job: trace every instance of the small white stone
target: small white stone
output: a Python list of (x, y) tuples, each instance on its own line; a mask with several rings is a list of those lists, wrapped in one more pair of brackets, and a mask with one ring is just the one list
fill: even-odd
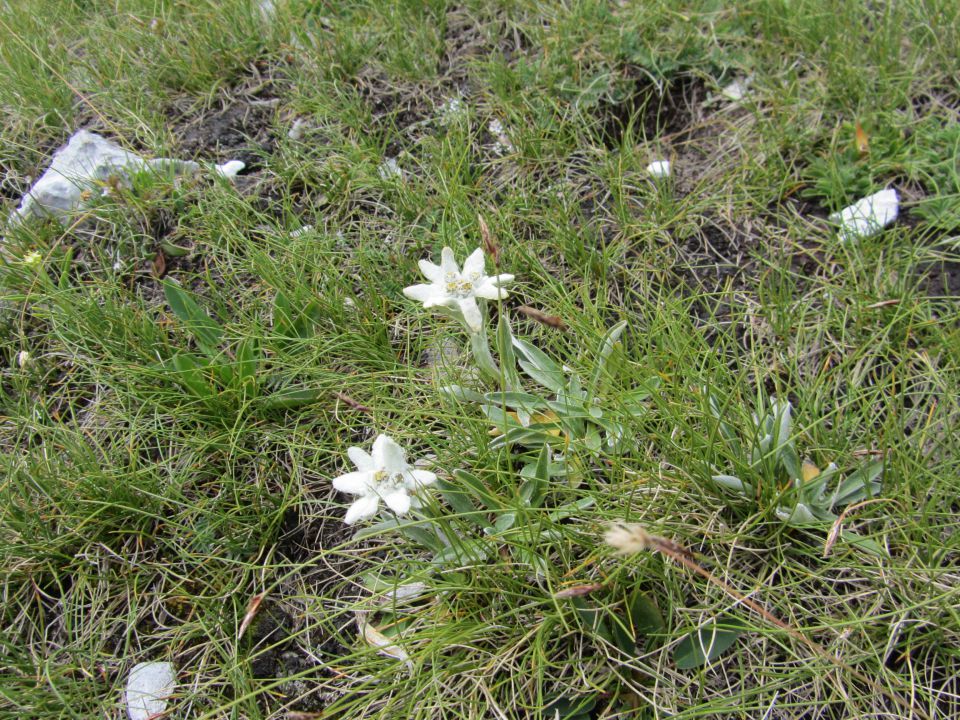
[(125, 695), (128, 717), (132, 720), (147, 720), (158, 716), (165, 711), (168, 697), (173, 693), (176, 685), (176, 676), (173, 664), (168, 662), (143, 662), (133, 667), (129, 673)]
[(749, 86), (752, 81), (752, 76), (748, 76), (741, 78), (737, 78), (721, 89), (721, 95), (729, 100), (736, 102), (740, 101), (746, 96)]
[(841, 241), (845, 242), (871, 236), (896, 220), (898, 216), (899, 206), (899, 196), (895, 189), (888, 188), (861, 199), (852, 205), (845, 208), (838, 213), (831, 214), (829, 218), (832, 222), (839, 223), (838, 235)]
[(290, 232), (289, 235), (290, 238), (296, 238), (306, 234), (314, 230), (314, 226), (309, 224), (301, 227)]
[(290, 140), (299, 141), (303, 136), (309, 124), (306, 120), (299, 118), (295, 120), (287, 134), (287, 136)]
[(244, 161), (232, 160), (224, 164), (215, 166), (215, 172), (223, 177), (230, 179), (234, 178), (240, 172), (246, 167)]
[(445, 125), (451, 123), (461, 116), (465, 112), (465, 107), (462, 99), (458, 97), (454, 97), (447, 100), (440, 108), (440, 117), (441, 123)]
[(653, 177), (658, 178), (668, 177), (671, 173), (671, 163), (667, 160), (658, 160), (650, 163), (646, 168), (646, 172)]
[(388, 158), (378, 167), (378, 175), (383, 180), (388, 180), (396, 178), (402, 178), (403, 172), (395, 158)]

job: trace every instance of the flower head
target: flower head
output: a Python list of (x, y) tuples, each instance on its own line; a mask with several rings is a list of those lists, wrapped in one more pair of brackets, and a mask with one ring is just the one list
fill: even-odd
[(420, 270), (431, 283), (411, 286), (404, 289), (404, 294), (409, 298), (423, 303), (424, 307), (445, 307), (459, 314), (471, 332), (479, 332), (482, 327), (482, 316), (477, 300), (495, 300), (507, 298), (507, 291), (500, 286), (513, 280), (515, 276), (508, 274), (486, 276), (483, 250), (479, 247), (466, 259), (461, 272), (450, 247), (443, 247), (440, 266), (426, 260), (419, 261)]
[(604, 538), (605, 542), (616, 550), (618, 554), (629, 555), (652, 549), (652, 536), (640, 525), (634, 524), (615, 523), (609, 526)]
[(42, 259), (42, 255), (37, 251), (31, 251), (23, 257), (22, 261), (25, 266), (32, 267), (37, 266), (41, 263)]
[(371, 454), (357, 447), (348, 448), (348, 457), (357, 466), (357, 471), (344, 474), (332, 480), (334, 487), (339, 491), (359, 496), (348, 510), (344, 520), (347, 525), (377, 514), (381, 498), (392, 511), (398, 514), (406, 513), (411, 507), (411, 493), (436, 481), (436, 474), (425, 470), (415, 469), (407, 463), (405, 451), (391, 438), (382, 434), (375, 439)]

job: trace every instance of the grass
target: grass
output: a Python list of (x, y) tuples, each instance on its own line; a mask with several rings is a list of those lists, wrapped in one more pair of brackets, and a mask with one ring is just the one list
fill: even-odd
[[(0, 8), (0, 150), (5, 208), (10, 210), (75, 128), (93, 129), (142, 154), (249, 163), (237, 182), (145, 177), (97, 202), (66, 227), (42, 220), (8, 228), (0, 252), (0, 589), (0, 709), (29, 718), (123, 716), (123, 689), (131, 666), (150, 659), (175, 662), (179, 680), (171, 715), (205, 718), (405, 717), (418, 718), (726, 718), (955, 717), (958, 711), (957, 477), (960, 469), (957, 281), (960, 174), (957, 165), (960, 6), (952, 2), (820, 2), (671, 3), (279, 2), (269, 23), (248, 2), (27, 1)], [(461, 329), (402, 297), (402, 288), (421, 281), (416, 262), (450, 245), (461, 259), (480, 243), (479, 214), (502, 247), (500, 270), (518, 278), (495, 318), (508, 311), (513, 332), (588, 379), (605, 331), (623, 319), (628, 326), (598, 394), (605, 417), (622, 426), (626, 442), (614, 453), (579, 439), (565, 450), (567, 475), (546, 477), (542, 503), (526, 504), (519, 491), (537, 448), (496, 449), (479, 405), (441, 396), (444, 382), (478, 386)], [(872, 458), (885, 462), (881, 493), (843, 514), (843, 534), (828, 548), (829, 524), (794, 528), (777, 518), (781, 476), (758, 497), (739, 497), (716, 486), (714, 474), (756, 479), (757, 468), (724, 435), (704, 391), (714, 395), (733, 436), (748, 443), (754, 414), (774, 397), (792, 402), (796, 452), (821, 468), (835, 462), (844, 476)], [(334, 491), (330, 479), (349, 471), (348, 446), (368, 447), (380, 431), (393, 436), (449, 483), (428, 505), (460, 556), (438, 566), (409, 527), (358, 538), (341, 522), (349, 497)], [(826, 215), (886, 185), (898, 188), (904, 204), (897, 224), (856, 244), (840, 244)], [(618, 557), (601, 539), (610, 522), (634, 522), (690, 550), (715, 583), (660, 552)], [(736, 641), (709, 662), (683, 662), (684, 637), (718, 620), (735, 623)], [(164, 282), (183, 288), (219, 327), (214, 349), (172, 307)], [(409, 652), (412, 670), (361, 640), (357, 612)], [(390, 588), (414, 580), (429, 590), (407, 608), (391, 606)], [(566, 332), (537, 324), (514, 309), (523, 303), (564, 319)], [(719, 92), (734, 78), (751, 76), (749, 96), (733, 104)], [(653, 183), (644, 168), (661, 156), (673, 160), (673, 177)], [(660, 386), (631, 414), (626, 396), (652, 379)], [(787, 632), (736, 599), (739, 591), (797, 632)], [(496, 151), (490, 121), (500, 120), (514, 149)], [(237, 634), (252, 597), (265, 597), (244, 636)], [(514, 524), (490, 536), (476, 526), (507, 516)], [(237, 376), (246, 355), (257, 359), (252, 381)], [(401, 177), (382, 176), (384, 158), (396, 158)], [(463, 112), (445, 118), (440, 108), (458, 96)], [(472, 494), (458, 469), (472, 472), (483, 492)], [(190, 383), (189, 361), (213, 365)], [(457, 490), (475, 509), (451, 507)], [(870, 147), (856, 148), (858, 123)]]

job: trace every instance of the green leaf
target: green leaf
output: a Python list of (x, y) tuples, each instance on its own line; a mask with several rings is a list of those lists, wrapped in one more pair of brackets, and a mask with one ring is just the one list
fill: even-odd
[(324, 391), (316, 389), (299, 388), (282, 390), (274, 393), (265, 398), (263, 402), (263, 409), (268, 410), (290, 409), (313, 403), (324, 397), (327, 393)]
[(782, 446), (790, 441), (792, 432), (792, 404), (788, 401), (779, 402), (773, 398), (771, 401), (771, 409), (774, 414), (773, 417), (776, 424), (776, 431), (775, 438), (778, 446)]
[(392, 518), (361, 528), (355, 532), (352, 538), (355, 541), (371, 537), (376, 537), (391, 531), (398, 529), (401, 524), (399, 520)]
[(438, 536), (434, 527), (429, 523), (421, 524), (405, 523), (401, 522), (397, 528), (400, 533), (410, 540), (420, 545), (425, 549), (436, 553), (443, 552), (446, 548), (445, 544)]
[(590, 718), (597, 701), (595, 695), (590, 695), (579, 698), (569, 698), (561, 696), (551, 699), (543, 709), (541, 717), (545, 720), (585, 720)]
[(508, 445), (515, 444), (521, 445), (527, 447), (539, 447), (545, 444), (562, 444), (566, 441), (562, 436), (558, 437), (540, 429), (532, 428), (514, 427), (507, 431), (505, 434), (493, 439), (489, 445), (489, 449), (497, 449)]
[(608, 330), (601, 341), (599, 349), (597, 353), (593, 375), (591, 381), (590, 388), (592, 393), (597, 393), (604, 378), (609, 377), (607, 373), (607, 367), (612, 354), (616, 348), (620, 337), (627, 326), (627, 321), (621, 321)]
[(542, 448), (536, 464), (534, 477), (539, 481), (544, 484), (548, 483), (550, 479), (550, 461), (551, 453), (548, 447), (546, 446)]
[(661, 378), (657, 376), (652, 376), (642, 381), (640, 386), (624, 394), (621, 398), (625, 404), (638, 404), (650, 398), (659, 388), (662, 382)]
[(592, 452), (599, 452), (602, 446), (602, 441), (598, 430), (592, 425), (587, 427), (586, 432), (583, 438), (583, 441), (588, 450)]
[(217, 393), (205, 374), (201, 365), (193, 355), (185, 354), (177, 354), (171, 360), (173, 371), (174, 379), (199, 398), (206, 399), (214, 397)]
[(312, 301), (301, 307), (297, 307), (282, 291), (278, 291), (274, 299), (273, 312), (273, 328), (278, 336), (290, 339), (307, 339), (313, 335), (320, 311), (317, 301)]
[(550, 460), (551, 452), (548, 444), (543, 446), (536, 462), (525, 465), (521, 471), (521, 477), (527, 478), (520, 488), (520, 497), (526, 506), (538, 507), (546, 493), (546, 487), (550, 479)]
[(584, 626), (590, 633), (612, 643), (613, 639), (612, 635), (603, 615), (602, 609), (591, 606), (587, 599), (583, 597), (575, 597), (571, 599), (571, 603)]
[(441, 478), (437, 480), (437, 487), (440, 494), (457, 514), (464, 517), (472, 520), (481, 527), (489, 527), (490, 523), (484, 518), (482, 512), (478, 510), (470, 500), (467, 492), (448, 481)]
[(160, 248), (167, 257), (184, 257), (190, 253), (190, 248), (181, 247), (167, 241), (160, 241)]
[(436, 564), (445, 564), (455, 562), (459, 564), (479, 564), (484, 562), (490, 554), (490, 549), (479, 540), (462, 541), (458, 540), (434, 555), (432, 562)]
[(590, 418), (591, 414), (582, 402), (565, 397), (561, 400), (557, 400), (547, 401), (548, 408), (565, 419), (580, 418)]
[(473, 474), (465, 470), (458, 469), (453, 471), (454, 477), (462, 483), (465, 490), (471, 494), (485, 506), (489, 509), (498, 511), (504, 509), (503, 505), (497, 497)]
[(275, 296), (274, 301), (272, 317), (273, 328), (276, 334), (282, 337), (289, 337), (293, 334), (292, 311), (292, 307), (290, 301), (282, 291), (278, 291)]
[(253, 337), (242, 340), (238, 346), (236, 356), (236, 375), (238, 383), (242, 386), (248, 386), (252, 388), (256, 385), (256, 376), (260, 358), (258, 339)]
[(624, 626), (619, 618), (615, 615), (610, 617), (610, 625), (614, 644), (623, 652), (629, 655), (636, 655), (637, 645), (636, 637)]
[(462, 402), (469, 402), (484, 403), (484, 396), (473, 390), (455, 384), (453, 385), (443, 386), (438, 389), (440, 393), (454, 400)]
[(481, 410), (490, 422), (499, 429), (515, 427), (521, 427), (518, 419), (511, 414), (500, 407), (495, 405), (485, 404), (481, 406)]
[(502, 309), (499, 316), (497, 330), (496, 343), (499, 356), (501, 370), (504, 375), (506, 387), (511, 390), (522, 387), (516, 365), (516, 359), (513, 348), (513, 338), (509, 323), (509, 316), (506, 309)]
[(200, 307), (186, 291), (170, 281), (164, 279), (163, 283), (165, 296), (174, 314), (194, 336), (201, 348), (208, 354), (217, 354), (216, 349), (222, 338), (222, 327)]
[(538, 383), (554, 392), (561, 392), (566, 384), (566, 377), (561, 367), (540, 350), (531, 344), (521, 340), (514, 338), (513, 343), (514, 347), (524, 357), (518, 362), (525, 373)]
[(674, 650), (674, 658), (677, 668), (683, 670), (695, 668), (710, 662), (718, 657), (735, 643), (738, 638), (745, 630), (744, 624), (735, 618), (727, 618), (720, 620), (711, 621), (685, 636)]
[(444, 551), (446, 547), (432, 524), (427, 522), (411, 522), (396, 518), (391, 518), (360, 529), (354, 533), (353, 540), (359, 540), (370, 537), (377, 537), (393, 531), (398, 532), (414, 542), (429, 550), (436, 552)]
[(518, 561), (525, 564), (531, 568), (537, 576), (544, 577), (546, 576), (549, 568), (548, 564), (544, 557), (523, 547), (516, 546), (512, 549)]
[(723, 419), (723, 415), (719, 403), (714, 395), (710, 392), (708, 388), (704, 387), (703, 392), (706, 396), (710, 413), (717, 420), (719, 432), (731, 447), (736, 455), (742, 455), (742, 449), (740, 441), (734, 429)]
[(501, 405), (512, 408), (521, 408), (531, 410), (535, 410), (545, 408), (547, 404), (543, 399), (528, 393), (513, 391), (495, 392), (485, 394), (482, 398), (483, 402), (497, 406)]
[(877, 495), (881, 489), (881, 478), (884, 468), (883, 460), (874, 460), (860, 467), (841, 482), (831, 497), (830, 502), (830, 508), (851, 504)]
[(752, 495), (753, 491), (751, 486), (738, 478), (734, 476), (721, 474), (712, 476), (712, 480), (718, 485), (723, 488), (742, 495)]
[(847, 530), (841, 530), (840, 535), (841, 539), (850, 544), (858, 547), (880, 557), (886, 557), (888, 554), (885, 548), (873, 539), (861, 536), (853, 531)]
[(590, 507), (595, 504), (595, 498), (591, 497), (586, 497), (571, 503), (566, 504), (557, 508), (547, 516), (550, 521), (555, 522), (567, 517), (575, 515)]
[(662, 614), (656, 604), (647, 594), (636, 590), (627, 604), (628, 617), (636, 639), (663, 633), (666, 627)]
[(235, 374), (233, 365), (229, 363), (227, 358), (221, 353), (212, 358), (210, 366), (216, 377), (224, 387), (231, 388), (234, 386), (234, 382)]
[(512, 512), (504, 512), (499, 514), (494, 522), (493, 527), (484, 529), (487, 535), (492, 535), (501, 534), (507, 531), (513, 527), (516, 521), (516, 513)]
[(789, 476), (792, 480), (796, 480), (802, 477), (801, 470), (801, 462), (799, 456), (794, 447), (792, 442), (783, 442), (780, 446), (779, 451), (780, 459)]

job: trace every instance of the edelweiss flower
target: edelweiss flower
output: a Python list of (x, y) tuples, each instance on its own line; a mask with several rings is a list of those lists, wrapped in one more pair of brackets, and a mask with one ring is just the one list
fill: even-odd
[(32, 251), (23, 257), (22, 261), (25, 266), (32, 267), (37, 266), (41, 263), (42, 259), (42, 255), (37, 251)]
[(515, 276), (508, 274), (489, 276), (485, 275), (483, 250), (479, 247), (465, 260), (462, 273), (458, 266), (452, 250), (448, 247), (443, 247), (440, 266), (426, 260), (419, 260), (420, 271), (432, 284), (420, 284), (405, 288), (403, 292), (409, 298), (423, 303), (425, 308), (443, 306), (460, 313), (471, 332), (479, 332), (482, 327), (482, 315), (476, 299), (494, 300), (507, 298), (507, 291), (500, 286), (513, 280)]
[(406, 513), (411, 507), (411, 493), (436, 481), (436, 475), (430, 471), (415, 469), (407, 463), (405, 450), (388, 436), (380, 434), (373, 444), (372, 455), (357, 447), (348, 448), (348, 456), (357, 467), (357, 471), (341, 475), (333, 480), (334, 487), (339, 491), (360, 496), (350, 507), (344, 519), (346, 525), (376, 515), (381, 498), (396, 514)]

